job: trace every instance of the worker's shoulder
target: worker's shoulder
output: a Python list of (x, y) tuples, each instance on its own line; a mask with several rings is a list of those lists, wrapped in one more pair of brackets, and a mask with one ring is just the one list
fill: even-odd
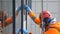
[(46, 32), (43, 33), (46, 34), (60, 34), (60, 33), (57, 29), (53, 28), (49, 28)]
[(53, 27), (59, 30), (60, 30), (60, 22), (55, 22), (57, 23), (52, 24), (51, 23), (49, 27)]
[(56, 22), (55, 24), (60, 24), (60, 22)]
[(50, 24), (49, 27), (60, 27), (60, 22), (55, 22), (54, 24)]

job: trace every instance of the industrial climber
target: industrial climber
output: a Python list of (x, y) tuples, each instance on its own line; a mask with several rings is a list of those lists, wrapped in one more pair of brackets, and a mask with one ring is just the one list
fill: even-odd
[(35, 16), (35, 15), (32, 10), (31, 10), (29, 6), (25, 5), (27, 6), (24, 6), (24, 8), (28, 13), (28, 14), (33, 21), (38, 25), (41, 25), (42, 19), (43, 17), (44, 29), (44, 34), (60, 34), (60, 22), (57, 22), (54, 17), (53, 19), (52, 16), (50, 12), (46, 10), (43, 10), (43, 15), (42, 12), (40, 12), (39, 17), (39, 18)]

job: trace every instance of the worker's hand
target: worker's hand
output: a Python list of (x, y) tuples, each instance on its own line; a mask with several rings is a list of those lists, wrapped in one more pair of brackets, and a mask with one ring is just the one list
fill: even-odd
[(31, 11), (30, 7), (26, 5), (25, 4), (24, 8), (27, 12)]

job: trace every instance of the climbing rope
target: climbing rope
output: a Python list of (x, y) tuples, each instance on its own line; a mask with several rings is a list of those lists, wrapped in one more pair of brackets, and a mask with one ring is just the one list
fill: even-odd
[[(38, 34), (43, 34), (43, 19), (42, 19), (42, 23), (40, 25), (38, 25)], [(43, 11), (43, 0), (40, 1), (40, 11)], [(40, 26), (42, 26), (42, 29), (40, 30)], [(43, 16), (40, 16), (43, 17)], [(43, 13), (42, 13), (43, 14)], [(42, 24), (42, 25), (41, 25)]]
[(43, 0), (41, 0), (42, 2), (42, 17), (41, 15), (42, 21), (42, 26), (41, 24), (42, 27), (41, 34), (44, 34), (44, 28), (43, 17)]

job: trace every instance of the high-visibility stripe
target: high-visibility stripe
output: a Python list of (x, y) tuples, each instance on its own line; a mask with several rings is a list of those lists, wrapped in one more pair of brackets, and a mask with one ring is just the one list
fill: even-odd
[(33, 12), (30, 12), (28, 13), (31, 18), (32, 18), (35, 23), (40, 25), (40, 21), (41, 22), (39, 18), (37, 18)]
[(32, 12), (28, 12), (28, 13), (30, 17), (34, 16), (36, 15)]
[(34, 16), (30, 17), (34, 20), (36, 17)]

